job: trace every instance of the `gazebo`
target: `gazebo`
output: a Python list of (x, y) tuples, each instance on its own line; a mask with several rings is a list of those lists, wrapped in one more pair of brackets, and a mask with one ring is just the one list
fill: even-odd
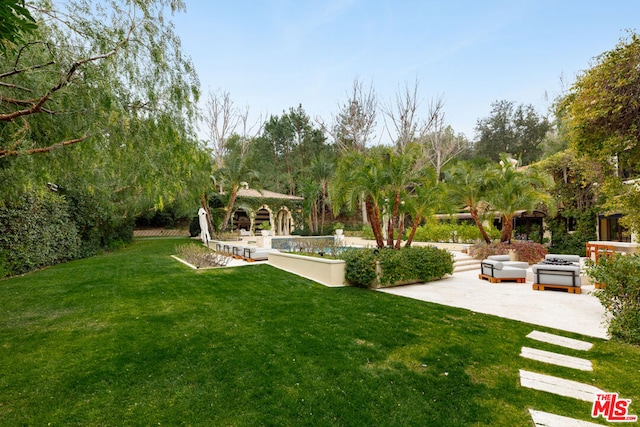
[(298, 223), (302, 208), (302, 197), (283, 194), (267, 190), (250, 189), (245, 182), (237, 194), (236, 204), (232, 215), (233, 229), (242, 232), (257, 232), (264, 223), (269, 224), (272, 234), (278, 236), (290, 235)]

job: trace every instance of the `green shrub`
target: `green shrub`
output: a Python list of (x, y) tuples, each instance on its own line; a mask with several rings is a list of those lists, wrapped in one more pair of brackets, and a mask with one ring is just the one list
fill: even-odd
[[(473, 243), (482, 239), (479, 228), (475, 224), (459, 223), (452, 224), (450, 223), (431, 223), (418, 227), (414, 237), (414, 241), (431, 242), (438, 242)], [(499, 238), (499, 231), (492, 228), (486, 230), (491, 238)]]
[(519, 261), (527, 261), (530, 265), (536, 263), (543, 259), (547, 253), (546, 247), (539, 243), (524, 241), (512, 241), (512, 243), (493, 242), (489, 244), (483, 242), (477, 243), (469, 248), (469, 254), (477, 259), (485, 259), (491, 255), (504, 255), (509, 254), (509, 250), (515, 250)]
[[(590, 208), (583, 211), (564, 212), (564, 216), (546, 219), (546, 223), (551, 233), (551, 245), (549, 248), (550, 253), (565, 254), (574, 254), (582, 256), (586, 255), (586, 242), (593, 240), (597, 240), (596, 229), (597, 208)], [(573, 232), (567, 232), (567, 222), (569, 219), (574, 220), (576, 224)]]
[(400, 250), (384, 249), (379, 252), (379, 260), (382, 271), (382, 274), (379, 278), (379, 285), (384, 287), (400, 282), (404, 282), (416, 280), (425, 282), (435, 280), (453, 272), (453, 257), (451, 253), (447, 251), (433, 247), (405, 247)]
[(69, 216), (75, 225), (81, 240), (79, 250), (78, 257), (83, 258), (92, 256), (104, 249), (112, 250), (131, 242), (133, 238), (134, 220), (123, 218), (113, 212), (113, 208), (108, 203), (96, 196), (85, 191), (72, 188), (67, 190), (65, 195), (69, 201)]
[(0, 277), (21, 274), (45, 266), (51, 265), (73, 259), (78, 256), (80, 241), (77, 230), (68, 213), (68, 204), (65, 198), (61, 195), (49, 193), (42, 195), (28, 193), (15, 200), (5, 201), (0, 207)]
[(376, 277), (376, 261), (375, 250), (369, 248), (365, 249), (351, 248), (342, 253), (339, 257), (345, 261), (345, 279), (354, 285), (367, 287), (373, 282)]
[(596, 265), (590, 264), (586, 273), (597, 283), (601, 283), (605, 285), (604, 289), (595, 290), (595, 294), (608, 312), (612, 315), (608, 329), (609, 334), (614, 338), (635, 345), (640, 345), (640, 258), (637, 254), (629, 255), (619, 255), (611, 257), (601, 257)]
[[(416, 280), (425, 282), (437, 279), (453, 272), (453, 255), (447, 251), (432, 247), (405, 247), (400, 250), (388, 249), (350, 249), (341, 254), (340, 258), (346, 261), (345, 277), (348, 281), (358, 286), (389, 286), (399, 282), (404, 282)], [(379, 278), (376, 272), (376, 262), (381, 266), (381, 273)], [(378, 283), (373, 283), (376, 278)]]

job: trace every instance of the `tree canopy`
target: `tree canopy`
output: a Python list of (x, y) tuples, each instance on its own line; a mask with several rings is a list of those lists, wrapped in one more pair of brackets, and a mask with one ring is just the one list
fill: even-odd
[(640, 217), (638, 209), (640, 205), (640, 192), (633, 179), (637, 178), (640, 170), (640, 67), (640, 39), (637, 34), (631, 33), (628, 37), (623, 39), (611, 50), (600, 55), (592, 67), (579, 76), (569, 92), (559, 104), (560, 113), (565, 116), (568, 136), (571, 146), (576, 152), (586, 154), (589, 158), (598, 162), (603, 168), (605, 179), (600, 183), (599, 194), (605, 198), (604, 209), (611, 212), (628, 214), (622, 221), (635, 230), (640, 230)]
[(548, 120), (537, 113), (532, 105), (516, 105), (511, 101), (504, 100), (494, 102), (489, 117), (477, 120), (476, 131), (479, 137), (475, 145), (475, 155), (498, 162), (501, 154), (507, 154), (519, 160), (524, 166), (540, 159), (541, 150), (539, 149), (549, 128)]
[(3, 0), (0, 4), (0, 53), (5, 54), (19, 44), (23, 42), (26, 35), (34, 31), (37, 27), (35, 21), (30, 12), (25, 6), (25, 0)]
[(15, 49), (0, 58), (0, 178), (3, 182), (3, 198), (30, 188), (44, 188), (49, 181), (62, 188), (100, 195), (101, 199), (116, 206), (117, 215), (131, 217), (145, 209), (162, 206), (186, 195), (199, 182), (199, 192), (208, 173), (203, 154), (195, 138), (192, 125), (196, 112), (195, 103), (199, 93), (198, 81), (191, 62), (182, 56), (179, 40), (172, 30), (169, 15), (184, 8), (184, 2), (173, 0), (114, 0), (95, 2), (76, 0), (57, 2), (41, 0), (26, 3), (37, 23), (37, 28)]
[(625, 167), (637, 168), (640, 161), (640, 75), (640, 38), (635, 34), (631, 34), (628, 38), (624, 39), (613, 49), (600, 55), (596, 60), (596, 64), (579, 76), (569, 93), (559, 107), (565, 109), (570, 140), (576, 150), (601, 159), (607, 159), (612, 156), (624, 157)]

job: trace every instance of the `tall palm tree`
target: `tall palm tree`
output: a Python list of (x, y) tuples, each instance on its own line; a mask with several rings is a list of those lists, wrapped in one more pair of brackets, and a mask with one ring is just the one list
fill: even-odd
[(539, 172), (534, 168), (530, 167), (520, 170), (503, 155), (499, 166), (493, 169), (489, 179), (490, 189), (488, 196), (488, 200), (494, 210), (501, 213), (502, 225), (501, 242), (511, 242), (513, 227), (513, 220), (517, 212), (523, 210), (532, 212), (539, 204), (544, 203), (549, 207), (553, 208), (552, 198), (544, 189), (550, 187), (550, 177)]
[[(387, 246), (400, 248), (402, 236), (403, 221), (400, 221), (400, 211), (402, 202), (406, 203), (407, 195), (407, 190), (415, 185), (419, 177), (419, 172), (416, 168), (416, 163), (419, 150), (415, 145), (408, 145), (402, 153), (397, 153), (388, 148), (381, 149), (379, 154), (386, 179), (385, 191), (390, 215), (387, 227)], [(398, 231), (398, 239), (394, 246), (394, 231)]]
[(214, 172), (214, 179), (219, 186), (225, 193), (229, 195), (225, 208), (226, 210), (224, 219), (220, 230), (226, 230), (229, 225), (229, 221), (236, 201), (239, 188), (243, 182), (250, 182), (257, 177), (257, 173), (249, 167), (241, 155), (235, 153), (231, 153), (224, 158), (223, 166)]
[(424, 169), (421, 177), (411, 191), (411, 196), (407, 200), (407, 210), (413, 218), (412, 225), (405, 246), (410, 246), (413, 240), (417, 228), (424, 219), (439, 212), (445, 202), (445, 193), (443, 184), (437, 181), (435, 168)]
[(359, 152), (352, 151), (343, 155), (339, 161), (335, 176), (331, 184), (332, 204), (335, 215), (344, 206), (353, 209), (358, 201), (364, 198), (365, 206), (376, 242), (378, 248), (384, 247), (381, 210), (386, 195), (385, 190), (388, 177), (384, 172), (384, 167), (378, 156), (369, 156)]
[(491, 240), (486, 231), (479, 216), (486, 206), (486, 202), (488, 194), (490, 178), (488, 169), (475, 167), (467, 162), (459, 162), (445, 171), (445, 183), (450, 202), (459, 207), (468, 209), (485, 242), (491, 244)]

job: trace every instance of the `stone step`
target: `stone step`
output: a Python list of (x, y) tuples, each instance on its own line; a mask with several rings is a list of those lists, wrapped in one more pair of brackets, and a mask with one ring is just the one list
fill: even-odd
[(558, 353), (541, 350), (528, 347), (522, 347), (520, 356), (531, 359), (559, 366), (567, 367), (587, 371), (593, 371), (592, 362), (586, 359), (560, 354)]
[(460, 254), (455, 257), (454, 264), (454, 273), (457, 272), (475, 270), (480, 269), (481, 261), (464, 254)]
[(597, 394), (602, 394), (606, 392), (591, 385), (547, 375), (532, 372), (524, 370), (520, 370), (520, 380), (521, 386), (551, 393), (567, 397), (570, 397), (588, 402), (593, 402)]
[(527, 335), (528, 338), (547, 343), (578, 350), (587, 351), (591, 349), (593, 345), (592, 343), (580, 340), (570, 338), (540, 331), (535, 330)]
[(480, 269), (480, 265), (466, 265), (464, 266), (459, 266), (455, 267), (454, 265), (454, 273), (458, 272), (462, 272), (474, 270), (478, 270)]

